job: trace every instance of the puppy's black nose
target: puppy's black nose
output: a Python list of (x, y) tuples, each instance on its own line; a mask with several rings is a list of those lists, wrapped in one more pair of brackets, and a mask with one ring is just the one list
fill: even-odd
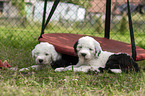
[(42, 63), (43, 61), (43, 59), (39, 59), (39, 62)]
[(84, 58), (86, 55), (86, 53), (81, 53), (81, 54)]

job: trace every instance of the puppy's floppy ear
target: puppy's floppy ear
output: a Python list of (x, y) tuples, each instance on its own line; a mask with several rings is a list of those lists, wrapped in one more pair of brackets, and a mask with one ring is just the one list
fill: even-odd
[(49, 45), (52, 46), (50, 48), (51, 52), (52, 60), (55, 61), (61, 58), (61, 55), (58, 53), (56, 51), (53, 45)]
[(41, 43), (39, 45), (38, 43), (32, 51), (32, 56), (34, 59), (38, 50), (38, 46), (39, 47)]
[(99, 57), (99, 56), (101, 53), (102, 49), (99, 43), (98, 41), (97, 43), (96, 39), (94, 42), (95, 46), (95, 56), (98, 57)]
[(76, 54), (77, 52), (77, 50), (78, 40), (74, 45), (73, 47), (75, 52)]

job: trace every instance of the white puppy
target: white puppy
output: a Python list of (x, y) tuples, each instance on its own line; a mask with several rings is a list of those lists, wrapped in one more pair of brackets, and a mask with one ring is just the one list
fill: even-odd
[(32, 56), (35, 60), (36, 64), (37, 64), (39, 65), (34, 65), (28, 68), (23, 68), (18, 71), (22, 71), (29, 70), (31, 68), (32, 69), (36, 69), (37, 70), (41, 68), (46, 65), (49, 65), (53, 62), (57, 60), (61, 59), (61, 54), (56, 52), (56, 51), (53, 45), (46, 42), (41, 42), (41, 43), (36, 45), (34, 49), (32, 51)]
[(100, 72), (99, 69), (100, 67), (105, 68), (105, 65), (107, 61), (109, 56), (113, 54), (114, 53), (103, 51), (102, 50), (100, 45), (94, 38), (87, 36), (80, 38), (76, 44), (74, 45), (74, 49), (77, 54), (79, 58), (79, 62), (75, 65), (73, 66), (69, 66), (65, 68), (59, 68), (55, 69), (55, 71), (59, 71), (70, 70), (77, 71), (88, 72), (90, 70), (95, 71), (95, 70), (99, 72)]
[[(125, 54), (121, 54), (123, 53), (114, 56), (114, 53), (109, 52), (105, 51), (102, 51), (100, 44), (93, 38), (88, 36), (86, 36), (81, 38), (75, 43), (74, 48), (74, 49), (77, 54), (79, 58), (79, 62), (75, 65), (73, 65), (63, 68), (65, 67), (58, 68), (54, 70), (57, 71), (63, 71), (70, 70), (77, 71), (88, 72), (90, 70), (99, 72), (103, 70), (100, 69), (106, 69), (108, 70), (108, 68), (111, 72), (120, 73), (123, 71), (120, 68), (120, 64), (122, 69), (125, 66), (121, 63), (124, 63), (125, 60), (132, 60), (129, 58), (131, 57)], [(115, 59), (119, 57), (121, 57), (124, 59), (121, 61)], [(132, 64), (128, 65), (130, 64), (127, 65), (126, 63), (125, 67), (127, 68)], [(119, 62), (112, 61), (115, 60)], [(110, 57), (111, 59), (111, 60), (109, 59)], [(107, 68), (106, 66), (107, 64)], [(135, 65), (136, 67), (136, 64)], [(115, 69), (116, 68), (118, 69)]]

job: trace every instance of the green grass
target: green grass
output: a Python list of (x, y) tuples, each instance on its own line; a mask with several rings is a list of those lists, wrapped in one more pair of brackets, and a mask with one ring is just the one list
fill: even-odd
[[(16, 96), (46, 96), (72, 96), (76, 96), (74, 95), (81, 96), (87, 96), (106, 95), (118, 95), (129, 96), (127, 95), (143, 96), (145, 93), (145, 83), (144, 85), (145, 80), (144, 76), (144, 72), (138, 73), (139, 74), (134, 73), (126, 74), (108, 74), (110, 73), (93, 74), (75, 73), (71, 72), (55, 73), (53, 70), (49, 69), (50, 70), (46, 69), (45, 70), (37, 72), (30, 72), (27, 74), (21, 74), (17, 72), (12, 73), (12, 72), (2, 72), (0, 73), (4, 76), (1, 76), (1, 82), (0, 87), (1, 85), (1, 89), (0, 91), (2, 96), (9, 96), (7, 95)], [(9, 74), (11, 73), (11, 77)]]
[[(132, 72), (128, 74), (123, 73), (119, 74), (111, 74), (106, 72), (97, 74), (93, 73), (87, 73), (89, 74), (78, 72), (80, 73), (69, 72), (71, 71), (63, 72), (54, 72), (54, 70), (49, 67), (39, 71), (32, 71), (25, 73), (21, 73), (17, 71), (15, 72), (7, 70), (1, 69), (0, 72), (0, 85), (1, 91), (0, 89), (1, 96), (95, 96), (99, 95), (110, 96), (114, 95), (133, 96), (131, 95), (140, 96), (144, 96), (145, 94), (145, 71), (143, 70), (145, 67), (145, 61), (138, 61), (139, 67), (141, 68), (141, 72), (140, 73), (136, 73)], [(40, 27), (35, 26), (37, 27), (18, 28), (14, 28), (8, 27), (9, 28), (1, 27), (0, 30), (0, 60), (5, 61), (3, 60), (7, 60), (10, 65), (14, 66), (18, 66), (19, 68), (28, 67), (34, 64), (36, 64), (35, 63), (31, 56), (31, 51), (38, 42), (38, 40), (37, 39), (40, 33)], [(92, 35), (96, 36), (103, 37), (103, 34), (101, 33), (94, 32), (94, 29), (90, 28), (90, 29), (85, 28), (81, 29), (77, 29), (53, 27), (46, 30), (46, 33), (52, 33), (56, 32), (61, 33), (70, 33), (83, 34)], [(111, 34), (111, 38), (117, 40), (123, 41), (129, 43), (129, 34), (127, 33), (123, 36), (120, 34), (116, 33), (112, 31)], [(136, 32), (136, 39), (137, 45), (143, 47), (141, 48), (145, 48), (145, 39), (144, 41), (142, 40), (144, 35), (145, 34), (141, 32), (139, 36)]]

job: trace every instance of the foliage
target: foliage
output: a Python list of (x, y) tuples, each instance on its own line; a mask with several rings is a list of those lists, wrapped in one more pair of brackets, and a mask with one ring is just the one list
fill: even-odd
[(24, 0), (11, 0), (13, 6), (16, 6), (20, 11), (19, 15), (20, 13), (20, 16), (25, 16), (26, 15), (25, 8), (25, 4)]
[[(93, 0), (59, 0), (62, 2), (70, 3), (78, 5), (86, 9), (92, 6), (91, 5), (90, 2)], [(55, 1), (53, 0), (48, 0), (51, 1)], [(43, 1), (44, 1), (45, 0), (43, 0)]]
[(102, 18), (102, 14), (99, 15), (101, 16), (97, 16), (95, 15), (93, 16), (94, 22), (93, 28), (94, 27), (96, 32), (101, 33), (103, 30), (104, 29), (102, 24), (103, 24), (102, 20), (103, 22)]
[(90, 7), (91, 7), (90, 1), (93, 1), (91, 0), (61, 0), (69, 3), (71, 3), (82, 6), (82, 7), (86, 9)]
[(120, 22), (120, 30), (119, 30), (121, 34), (125, 34), (125, 32), (126, 32), (128, 27), (127, 24), (127, 16), (125, 12), (122, 16), (122, 18)]

